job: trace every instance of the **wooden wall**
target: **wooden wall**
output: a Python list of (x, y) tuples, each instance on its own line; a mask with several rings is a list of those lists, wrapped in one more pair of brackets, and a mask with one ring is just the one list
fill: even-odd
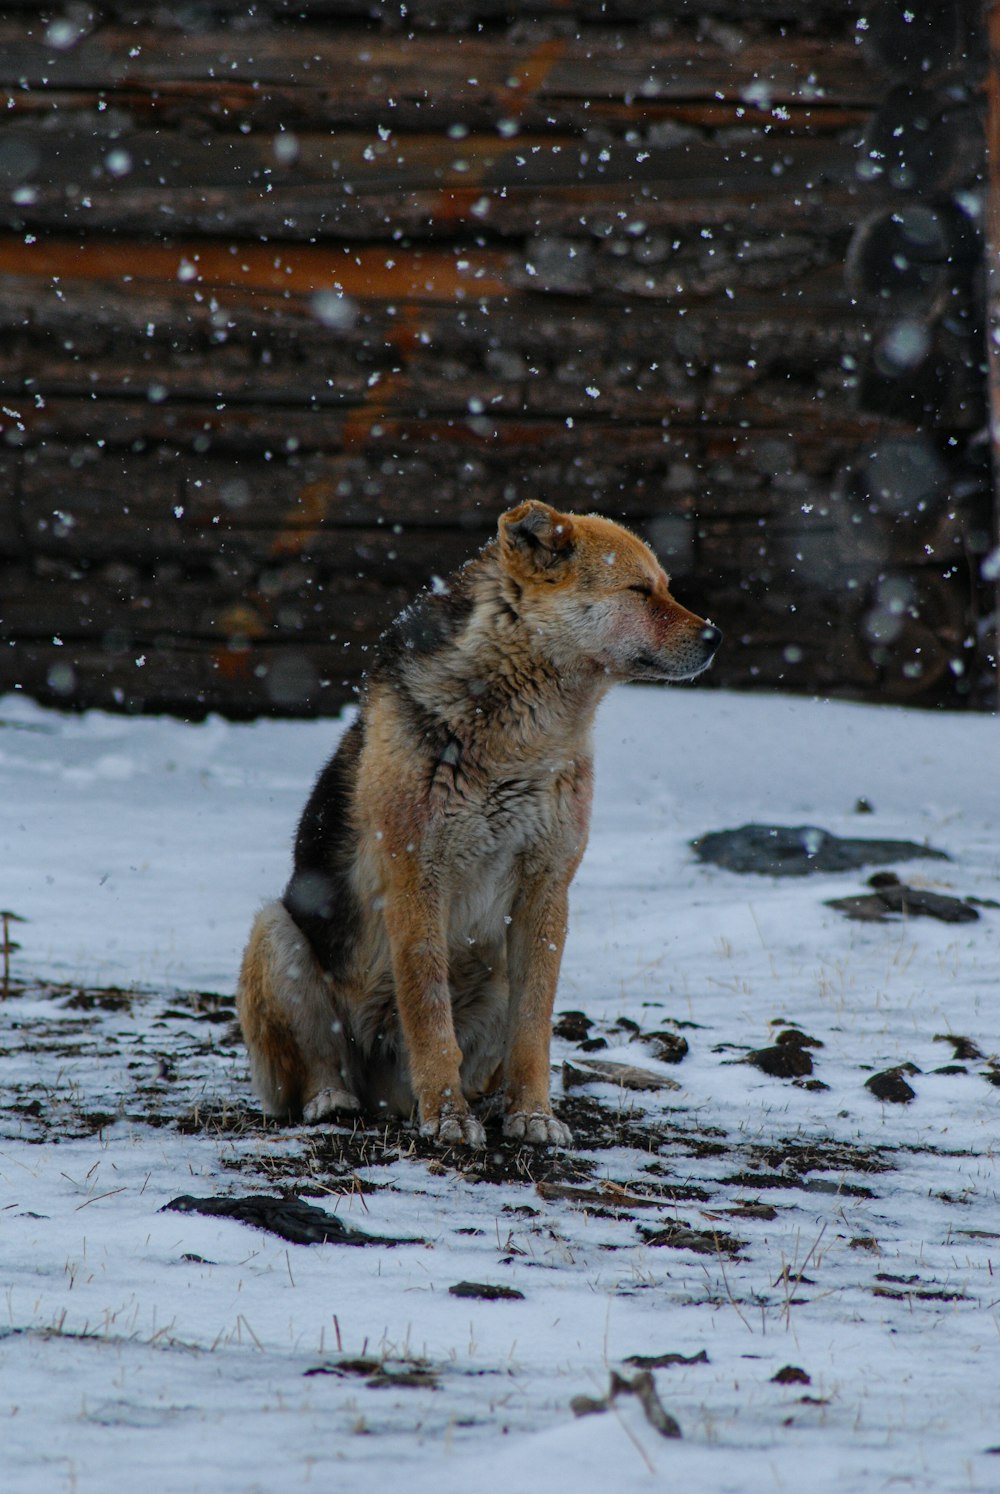
[(528, 495), (625, 518), (657, 546), (684, 601), (709, 613), (728, 635), (711, 681), (930, 703), (990, 703), (992, 601), (979, 572), (992, 543), (980, 222), (983, 50), (976, 4), (941, 2), (903, 29), (898, 6), (835, 0), (544, 0), (525, 8), (483, 0), (414, 0), (408, 4), (268, 0), (150, 7), (120, 3), (41, 14), (34, 4), (4, 6), (0, 19), (0, 684), (56, 703), (233, 715), (332, 712), (352, 693), (376, 635), (414, 590), (479, 547), (502, 509)]

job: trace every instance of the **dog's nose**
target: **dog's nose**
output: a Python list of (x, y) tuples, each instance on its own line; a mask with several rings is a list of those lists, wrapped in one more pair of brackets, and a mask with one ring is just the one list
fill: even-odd
[(712, 624), (708, 623), (702, 629), (700, 633), (701, 640), (714, 652), (717, 649), (723, 638), (723, 633), (719, 628)]

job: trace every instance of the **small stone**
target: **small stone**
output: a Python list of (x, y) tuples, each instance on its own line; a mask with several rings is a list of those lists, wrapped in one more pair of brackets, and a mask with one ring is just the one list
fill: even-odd
[(953, 1048), (953, 1059), (960, 1061), (973, 1061), (983, 1059), (985, 1056), (976, 1043), (967, 1037), (954, 1034), (935, 1034), (933, 1040), (951, 1044)]
[(688, 1356), (675, 1352), (667, 1352), (662, 1354), (649, 1356), (641, 1355), (632, 1355), (627, 1357), (624, 1362), (640, 1370), (649, 1370), (677, 1366), (686, 1366), (710, 1362), (707, 1350), (703, 1349), (696, 1354)]
[(778, 1034), (774, 1042), (780, 1045), (791, 1045), (801, 1048), (805, 1047), (820, 1048), (824, 1046), (823, 1042), (807, 1034), (796, 1028), (787, 1028)]
[(645, 1041), (649, 1047), (653, 1056), (661, 1062), (680, 1063), (689, 1052), (688, 1041), (679, 1034), (667, 1031), (659, 1031), (645, 1035)]
[(775, 1373), (770, 1383), (787, 1384), (796, 1384), (807, 1385), (811, 1384), (811, 1376), (798, 1366), (786, 1365)]
[(448, 1287), (449, 1294), (459, 1298), (470, 1298), (487, 1301), (510, 1300), (524, 1300), (524, 1294), (519, 1290), (504, 1285), (463, 1281)]
[(876, 1074), (866, 1081), (865, 1087), (883, 1103), (909, 1104), (915, 1097), (915, 1092), (903, 1077), (902, 1065)]
[(870, 894), (828, 900), (826, 905), (844, 913), (850, 918), (862, 921), (887, 921), (895, 915), (910, 917), (923, 915), (933, 917), (948, 923), (962, 923), (976, 921), (980, 915), (968, 901), (920, 888), (914, 888), (897, 881), (887, 884), (881, 884)]
[(757, 1067), (772, 1077), (790, 1078), (810, 1075), (813, 1071), (813, 1063), (811, 1055), (802, 1047), (792, 1044), (777, 1044), (747, 1053), (745, 1061)]
[(593, 1025), (593, 1021), (581, 1011), (573, 1010), (568, 1010), (560, 1013), (553, 1026), (554, 1035), (570, 1042), (579, 1043), (587, 1039), (589, 1032)]

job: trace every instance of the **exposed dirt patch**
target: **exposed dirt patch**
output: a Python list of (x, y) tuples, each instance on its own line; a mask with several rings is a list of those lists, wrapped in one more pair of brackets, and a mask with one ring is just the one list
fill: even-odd
[[(396, 1188), (410, 1164), (427, 1180), (452, 1177), (464, 1184), (524, 1188), (524, 1203), (488, 1205), (493, 1220), (499, 1211), (538, 1240), (546, 1234), (537, 1215), (555, 1209), (634, 1228), (634, 1242), (733, 1259), (747, 1244), (722, 1226), (732, 1220), (763, 1230), (807, 1196), (855, 1199), (877, 1197), (867, 1180), (894, 1169), (893, 1149), (799, 1136), (763, 1141), (713, 1126), (664, 1091), (635, 1095), (600, 1082), (593, 1093), (582, 1085), (555, 1102), (556, 1113), (574, 1132), (573, 1148), (548, 1151), (506, 1141), (498, 1113), (484, 1115), (488, 1144), (480, 1151), (439, 1148), (405, 1121), (284, 1127), (264, 1118), (249, 1099), (244, 1051), (233, 1021), (233, 1000), (204, 992), (150, 992), (24, 984), (11, 993), (0, 1038), (0, 1134), (40, 1143), (91, 1137), (120, 1124), (218, 1140), (220, 1176), (232, 1175), (251, 1210), (271, 1200), (277, 1218), (309, 1211), (308, 1198), (328, 1208), (330, 1198), (359, 1199)], [(615, 1043), (658, 1044), (680, 1058), (687, 1041), (661, 1025), (645, 1036), (629, 1018), (600, 1025)], [(800, 1061), (823, 1044), (787, 1022), (775, 1022), (776, 1039), (768, 1051)], [(558, 1020), (564, 1041), (591, 1042), (599, 1025), (582, 1012), (567, 1011)], [(990, 1066), (972, 1038), (946, 1036), (963, 1060)], [(912, 1296), (951, 1288), (902, 1283), (878, 1289)], [(878, 1252), (875, 1238), (852, 1236), (852, 1248)], [(685, 1204), (693, 1217), (670, 1217), (668, 1210)], [(765, 1202), (760, 1195), (781, 1190), (781, 1201)], [(621, 1233), (601, 1248), (622, 1249)]]

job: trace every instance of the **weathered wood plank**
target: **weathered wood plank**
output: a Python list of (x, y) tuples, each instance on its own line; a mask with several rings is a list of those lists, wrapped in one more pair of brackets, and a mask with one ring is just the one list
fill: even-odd
[[(809, 279), (838, 264), (836, 242), (797, 234), (766, 247), (731, 225), (717, 244), (702, 243), (697, 257), (692, 242), (673, 265), (673, 245), (654, 239), (647, 259), (635, 233), (625, 250), (595, 246), (592, 239), (559, 237), (532, 239), (523, 250), (468, 248), (461, 242), (449, 251), (425, 246), (396, 251), (388, 248), (249, 243), (234, 245), (184, 238), (170, 244), (147, 240), (39, 238), (26, 245), (18, 235), (0, 235), (0, 272), (21, 277), (161, 287), (190, 283), (192, 290), (238, 293), (244, 290), (291, 296), (342, 295), (359, 304), (490, 306), (505, 303), (522, 290), (586, 296), (592, 303), (655, 300), (682, 305), (693, 299), (773, 292), (778, 302), (811, 298)], [(704, 223), (698, 234), (704, 240), (714, 235)], [(741, 256), (734, 241), (748, 239)], [(574, 250), (582, 262), (574, 267)]]
[(650, 100), (720, 96), (739, 104), (753, 80), (766, 80), (768, 103), (873, 103), (875, 90), (872, 79), (859, 65), (855, 37), (796, 37), (778, 51), (771, 38), (752, 37), (735, 49), (725, 39), (655, 38), (639, 34), (628, 48), (615, 27), (589, 26), (577, 35), (529, 37), (464, 35), (461, 40), (420, 34), (381, 34), (375, 47), (370, 32), (300, 26), (253, 32), (191, 30), (181, 34), (140, 25), (124, 28), (104, 27), (68, 48), (53, 47), (40, 23), (30, 35), (23, 24), (0, 20), (0, 83), (13, 87), (158, 87), (167, 82), (249, 82), (265, 93), (270, 84), (286, 86), (289, 80), (324, 92), (330, 119), (391, 116), (387, 98), (419, 105), (424, 116), (461, 121), (465, 107), (501, 102), (517, 116), (528, 101), (643, 98)]
[(16, 650), (0, 650), (0, 689), (18, 688), (44, 703), (136, 712), (169, 712), (194, 720), (216, 710), (238, 719), (248, 719), (261, 714), (303, 716), (335, 713), (353, 697), (363, 669), (364, 656), (336, 646), (202, 648), (166, 639), (160, 646), (116, 657), (103, 647), (79, 642), (59, 646), (30, 642), (19, 644)]
[(796, 138), (762, 129), (730, 130), (726, 141), (702, 141), (693, 130), (679, 142), (657, 143), (655, 129), (650, 140), (597, 142), (580, 136), (522, 134), (512, 142), (495, 133), (450, 138), (445, 134), (340, 131), (289, 135), (287, 147), (268, 131), (229, 136), (207, 131), (195, 139), (182, 131), (124, 129), (96, 113), (69, 121), (53, 121), (46, 130), (15, 121), (4, 129), (9, 175), (17, 192), (16, 203), (30, 219), (40, 201), (99, 214), (100, 200), (145, 203), (152, 191), (167, 216), (176, 217), (187, 203), (211, 204), (219, 191), (255, 190), (265, 211), (269, 195), (282, 199), (304, 188), (317, 189), (329, 202), (349, 183), (354, 196), (436, 192), (448, 188), (490, 193), (626, 187), (631, 193), (653, 185), (672, 196), (745, 198), (773, 186), (777, 176), (788, 191), (844, 189), (855, 185), (858, 141), (845, 140), (840, 131), (824, 138)]
[[(117, 0), (66, 40), (66, 22), (12, 7), (0, 19), (6, 224), (0, 256), (0, 332), (6, 505), (0, 505), (0, 630), (19, 646), (0, 650), (0, 683), (20, 683), (57, 702), (228, 712), (331, 710), (354, 689), (377, 631), (404, 598), (479, 546), (506, 505), (528, 495), (625, 517), (652, 540), (681, 582), (681, 596), (719, 620), (730, 640), (712, 681), (949, 700), (966, 653), (968, 591), (949, 574), (983, 552), (981, 492), (950, 454), (939, 492), (891, 512), (862, 482), (879, 444), (915, 420), (947, 422), (953, 441), (982, 417), (960, 313), (973, 292), (949, 295), (950, 328), (932, 330), (930, 393), (874, 387), (888, 326), (880, 305), (859, 313), (838, 281), (850, 230), (884, 189), (858, 173), (857, 142), (887, 87), (858, 64), (857, 6), (725, 0), (709, 14), (676, 0), (654, 9), (627, 0), (543, 2), (513, 25), (498, 0), (413, 0), (405, 29), (379, 0), (263, 0), (255, 27), (232, 0), (211, 0), (195, 30)], [(974, 179), (975, 120), (961, 150), (940, 181)], [(883, 108), (867, 146), (888, 129), (890, 173), (907, 162)], [(880, 424), (857, 413), (858, 393), (893, 418)], [(902, 614), (887, 602), (886, 574), (907, 598)]]
[[(806, 528), (805, 510), (824, 516), (839, 472), (854, 458), (864, 426), (813, 428), (805, 440), (709, 427), (679, 431), (598, 424), (567, 429), (564, 423), (513, 423), (499, 441), (477, 437), (464, 425), (458, 429), (421, 422), (390, 424), (361, 448), (338, 454), (271, 454), (234, 449), (231, 422), (221, 429), (218, 443), (192, 449), (205, 423), (196, 418), (187, 432), (189, 444), (151, 445), (144, 452), (128, 450), (133, 429), (150, 431), (148, 409), (139, 406), (133, 427), (104, 404), (102, 426), (84, 406), (71, 405), (87, 422), (85, 444), (61, 445), (40, 425), (29, 424), (30, 437), (21, 472), (21, 530), (38, 554), (125, 555), (133, 544), (146, 556), (211, 555), (216, 548), (297, 551), (316, 543), (335, 544), (338, 530), (388, 525), (476, 528), (492, 524), (500, 510), (527, 496), (542, 496), (571, 508), (602, 508), (633, 522), (716, 515), (783, 516)], [(35, 419), (48, 416), (65, 441), (73, 423), (49, 402)], [(670, 562), (676, 569), (686, 563), (686, 539), (677, 529)]]
[[(257, 0), (250, 15), (243, 0), (211, 0), (202, 7), (201, 16), (221, 26), (234, 22), (241, 29), (262, 29), (279, 20), (377, 22), (395, 31), (428, 26), (457, 32), (478, 31), (483, 22), (519, 22), (522, 8), (506, 0), (408, 0), (402, 16), (397, 0)], [(659, 0), (652, 15), (648, 0), (532, 0), (529, 17), (555, 20), (563, 30), (568, 22), (625, 22), (661, 29), (667, 20), (675, 24), (702, 20), (705, 11), (688, 0)], [(750, 0), (712, 0), (711, 17), (718, 22), (758, 23), (765, 21), (800, 24), (811, 34), (831, 28), (841, 32), (862, 9), (861, 0)], [(140, 0), (103, 0), (92, 11), (104, 21), (132, 24), (149, 19), (149, 8)], [(5, 8), (11, 13), (26, 12), (30, 20), (38, 19), (36, 0), (9, 0)], [(170, 29), (184, 29), (185, 16), (160, 12), (157, 23)]]
[(48, 560), (34, 570), (12, 565), (0, 567), (0, 637), (22, 641), (99, 641), (112, 655), (173, 639), (215, 644), (237, 640), (316, 644), (338, 642), (371, 643), (413, 596), (413, 588), (330, 573), (298, 559), (283, 563), (262, 557), (250, 578), (216, 565), (201, 578), (185, 574), (178, 565), (161, 564), (147, 569), (133, 562), (90, 566), (83, 572), (71, 561)]

